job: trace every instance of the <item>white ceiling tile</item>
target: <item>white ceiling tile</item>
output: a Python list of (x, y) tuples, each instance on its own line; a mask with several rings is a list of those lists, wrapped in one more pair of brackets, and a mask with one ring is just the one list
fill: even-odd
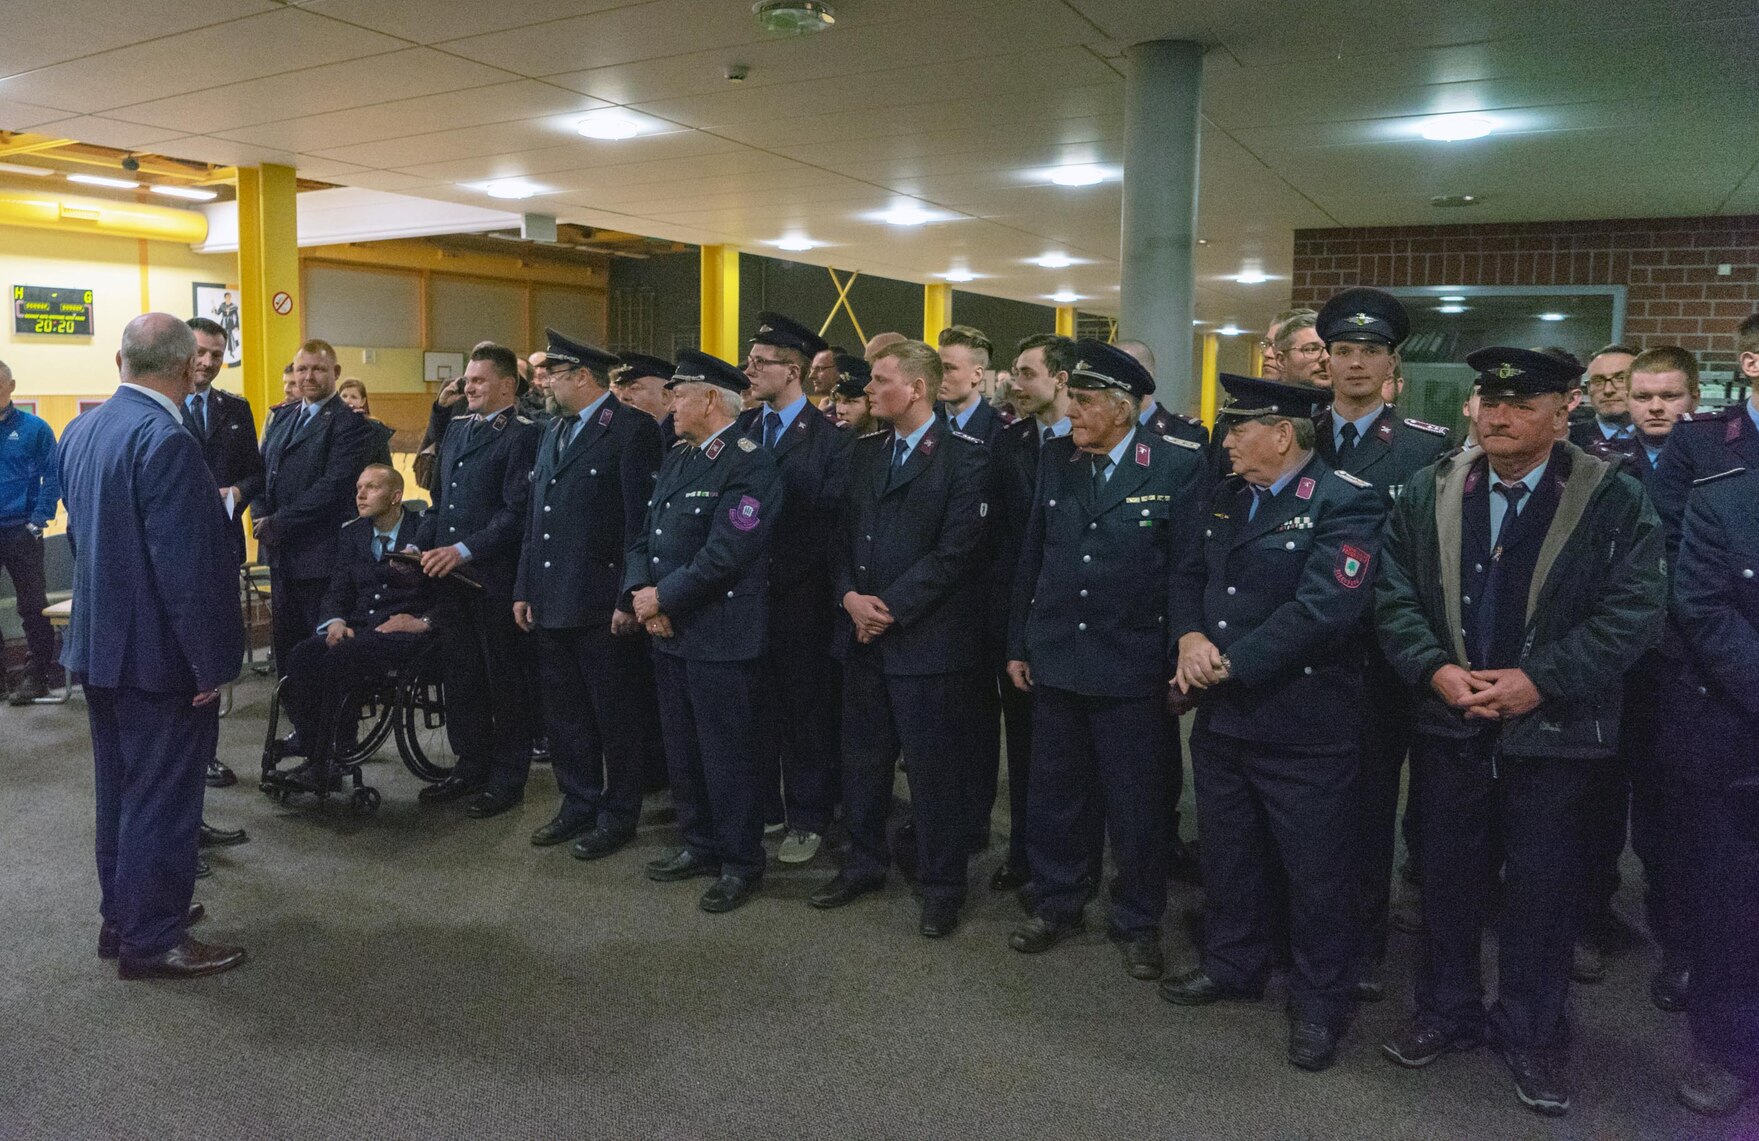
[(83, 143), (129, 150), (139, 149), (185, 137), (190, 131), (144, 125), (97, 116), (79, 116), (40, 125), (32, 129), (36, 133), (73, 139)]
[(68, 119), (68, 113), (64, 110), (40, 106), (0, 97), (0, 129), (12, 131), (35, 131), (47, 124)]
[(205, 0), (197, 5), (181, 0), (57, 0), (52, 3), (22, 3), (7, 6), (5, 35), (0, 37), (0, 78), (76, 58), (277, 10), (275, 0)]
[(495, 153), (444, 162), (419, 164), (402, 168), (411, 173), (451, 181), (461, 181), (514, 176), (544, 176), (552, 173), (587, 170), (605, 170), (633, 163), (720, 153), (741, 149), (738, 144), (708, 134), (681, 131), (612, 143), (585, 139), (568, 132), (554, 145), (524, 150), (501, 150), (508, 140), (492, 135)]
[(624, 4), (629, 0), (521, 0), (509, 5), (484, 4), (481, 0), (424, 0), (420, 3), (388, 3), (384, 0), (298, 0), (299, 6), (344, 21), (417, 43), (430, 44), (504, 30), (510, 27), (542, 24)]

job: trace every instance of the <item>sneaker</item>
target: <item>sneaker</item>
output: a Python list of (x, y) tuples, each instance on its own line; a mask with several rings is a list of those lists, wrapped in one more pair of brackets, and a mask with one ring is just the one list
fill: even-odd
[(1561, 1116), (1569, 1111), (1570, 1096), (1560, 1061), (1550, 1051), (1510, 1049), (1504, 1048), (1503, 1057), (1515, 1080), (1516, 1092), (1520, 1101), (1535, 1112), (1548, 1116)]
[(813, 860), (818, 852), (823, 839), (819, 833), (795, 829), (789, 831), (780, 846), (777, 857), (780, 862), (786, 864), (804, 864)]

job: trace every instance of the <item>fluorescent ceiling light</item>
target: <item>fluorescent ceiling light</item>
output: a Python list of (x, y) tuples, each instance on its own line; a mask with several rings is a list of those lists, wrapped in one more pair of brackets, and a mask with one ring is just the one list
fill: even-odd
[(818, 243), (802, 236), (795, 235), (783, 238), (773, 243), (777, 248), (788, 251), (807, 251), (817, 247)]
[(532, 197), (539, 192), (537, 187), (522, 179), (502, 179), (486, 183), (481, 188), (488, 196), (499, 199), (523, 199)]
[(642, 132), (642, 123), (632, 116), (617, 109), (591, 112), (576, 123), (577, 132), (585, 137), (600, 140), (617, 141), (634, 137)]
[(939, 216), (912, 204), (903, 204), (894, 207), (880, 216), (880, 220), (890, 225), (907, 227), (919, 225), (938, 220)]
[(1107, 174), (1103, 168), (1092, 165), (1075, 165), (1056, 169), (1050, 176), (1050, 180), (1055, 184), (1068, 187), (1085, 187), (1098, 184), (1106, 180)]
[(1546, 312), (1538, 315), (1539, 320), (1547, 322), (1560, 322), (1566, 319), (1567, 315), (1559, 312)]
[(165, 196), (194, 201), (211, 201), (218, 197), (216, 192), (203, 189), (166, 185), (155, 185), (150, 188), (153, 193)]
[(38, 177), (47, 176), (55, 172), (47, 168), (0, 162), (0, 172), (27, 176)]
[(1237, 274), (1234, 279), (1238, 284), (1249, 285), (1263, 284), (1270, 279), (1262, 271), (1252, 270)]
[(1061, 305), (1068, 305), (1084, 299), (1080, 296), (1071, 291), (1065, 290), (1050, 295), (1050, 299)]
[(1468, 297), (1461, 295), (1450, 295), (1446, 296), (1442, 296), (1438, 299), (1445, 303), (1457, 303), (1466, 301)]
[(1068, 267), (1075, 264), (1073, 259), (1062, 253), (1050, 253), (1033, 260), (1035, 265), (1045, 268), (1055, 269)]
[(1422, 137), (1429, 140), (1446, 142), (1465, 141), (1484, 137), (1492, 133), (1496, 125), (1492, 120), (1482, 115), (1465, 114), (1445, 116), (1429, 120), (1421, 128)]
[(67, 176), (69, 182), (119, 189), (134, 189), (139, 187), (139, 181), (82, 174), (71, 174)]
[(1458, 314), (1467, 311), (1467, 307), (1459, 304), (1446, 304), (1437, 307), (1437, 311), (1444, 314)]
[(968, 269), (955, 269), (939, 275), (949, 282), (968, 282), (976, 279), (977, 275)]
[(1220, 327), (1215, 331), (1222, 336), (1237, 336), (1245, 331), (1230, 321), (1229, 323)]

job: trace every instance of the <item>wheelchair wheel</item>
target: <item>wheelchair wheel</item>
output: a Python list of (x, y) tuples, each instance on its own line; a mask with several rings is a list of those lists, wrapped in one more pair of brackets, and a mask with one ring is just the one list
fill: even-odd
[(377, 789), (370, 787), (364, 786), (354, 790), (350, 798), (350, 808), (356, 815), (367, 815), (376, 812), (380, 807), (382, 800), (381, 796)]
[(395, 691), (387, 693), (381, 686), (350, 695), (344, 709), (358, 709), (355, 739), (358, 743), (354, 748), (340, 751), (336, 759), (338, 764), (347, 765), (358, 764), (372, 757), (393, 733), (397, 703)]
[(408, 769), (421, 780), (430, 783), (438, 782), (451, 774), (456, 763), (446, 730), (443, 684), (436, 670), (416, 670), (402, 686), (396, 704), (395, 733), (399, 752)]

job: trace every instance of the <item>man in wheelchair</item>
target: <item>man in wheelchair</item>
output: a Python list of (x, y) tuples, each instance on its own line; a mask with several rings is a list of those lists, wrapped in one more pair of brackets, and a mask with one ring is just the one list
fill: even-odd
[[(297, 644), (290, 654), (278, 701), (294, 725), (294, 738), (283, 743), (280, 753), (306, 756), (305, 762), (282, 776), (286, 781), (314, 788), (322, 781), (325, 759), (347, 754), (354, 747), (355, 718), (337, 717), (340, 702), (413, 659), (430, 641), (437, 601), (434, 581), (422, 573), (419, 562), (399, 554), (413, 548), (419, 519), (402, 508), (403, 477), (389, 465), (369, 464), (356, 482), (357, 518), (342, 526), (341, 539), (316, 633)], [(337, 740), (324, 742), (325, 724), (335, 720)]]

